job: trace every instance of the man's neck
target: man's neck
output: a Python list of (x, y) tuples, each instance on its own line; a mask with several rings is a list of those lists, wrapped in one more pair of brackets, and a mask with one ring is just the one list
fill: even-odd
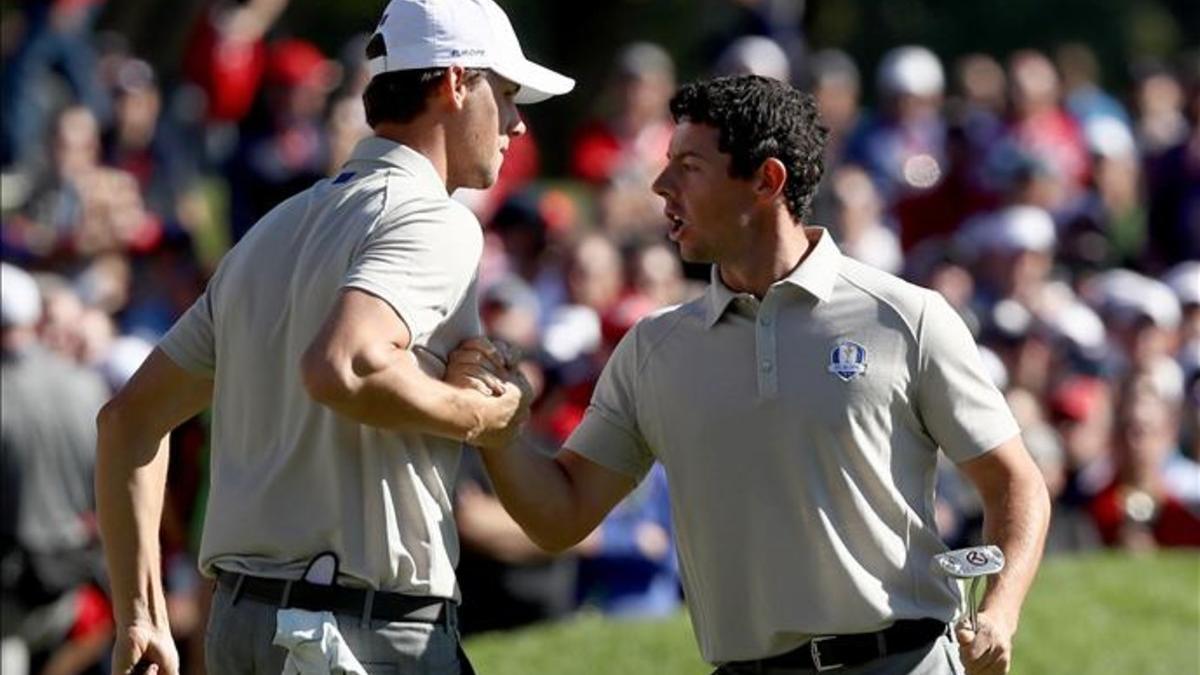
[(774, 283), (788, 276), (800, 265), (815, 246), (815, 242), (809, 240), (804, 227), (788, 220), (776, 222), (772, 236), (764, 236), (750, 243), (738, 260), (718, 261), (718, 272), (722, 281), (731, 291), (750, 293), (761, 299)]
[(448, 173), (448, 162), (444, 126), (425, 122), (422, 117), (406, 125), (386, 122), (378, 124), (374, 130), (377, 136), (402, 144), (423, 155), (430, 161), (439, 176), (446, 185), (447, 193), (452, 193), (459, 186), (450, 184)]

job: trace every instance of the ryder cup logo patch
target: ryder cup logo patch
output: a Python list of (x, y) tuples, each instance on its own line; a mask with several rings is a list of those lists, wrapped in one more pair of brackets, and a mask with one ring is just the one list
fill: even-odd
[(867, 366), (867, 350), (861, 345), (855, 342), (846, 340), (839, 343), (833, 348), (830, 354), (830, 363), (827, 370), (845, 381), (849, 381), (865, 373)]

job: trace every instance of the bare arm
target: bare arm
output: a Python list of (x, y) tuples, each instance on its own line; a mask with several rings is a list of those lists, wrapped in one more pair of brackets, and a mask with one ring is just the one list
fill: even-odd
[[(534, 543), (550, 552), (562, 552), (578, 543), (591, 533), (614, 506), (637, 485), (632, 476), (608, 469), (564, 447), (554, 458), (501, 437), (480, 453), (501, 504)], [(447, 379), (484, 392), (493, 384), (483, 381), (498, 377), (510, 386), (520, 387), (527, 399), (533, 394), (512, 359), (485, 338), (466, 340), (449, 355)]]
[(517, 444), (481, 453), (497, 494), (506, 510), (536, 544), (549, 552), (562, 552), (583, 540), (601, 521), (637, 484), (633, 477), (604, 467), (566, 448), (552, 458)]
[(156, 348), (129, 382), (101, 411), (98, 418), (96, 493), (99, 522), (111, 584), (118, 644), (114, 651), (114, 672), (122, 673), (143, 657), (155, 663), (163, 675), (177, 672), (178, 662), (170, 636), (161, 578), (159, 535), (168, 463), (167, 433), (208, 406), (212, 396), (212, 381), (184, 371)]
[(980, 629), (977, 636), (959, 633), (968, 673), (1007, 673), (1011, 654), (1011, 639), (1017, 628), (1022, 605), (1040, 564), (1050, 516), (1050, 501), (1042, 475), (1018, 436), (981, 456), (958, 465), (977, 489), (984, 505), (984, 531), (986, 541), (999, 546), (1005, 554), (1006, 565), (989, 586), (981, 604)]
[(343, 292), (322, 329), (303, 356), (301, 367), (304, 385), (313, 399), (362, 424), (388, 429), (424, 433), (460, 440), (472, 440), (486, 432), (509, 425), (519, 413), (521, 394), (517, 387), (508, 384), (499, 396), (487, 396), (474, 389), (451, 386), (422, 372), (410, 348), (411, 336), (407, 326), (387, 303), (366, 292), (350, 289)]
[(487, 494), (474, 482), (466, 481), (460, 484), (456, 492), (454, 511), (460, 539), (464, 547), (484, 552), (488, 556), (509, 564), (524, 564), (548, 560), (550, 556), (533, 542), (505, 510), (500, 502), (492, 495)]

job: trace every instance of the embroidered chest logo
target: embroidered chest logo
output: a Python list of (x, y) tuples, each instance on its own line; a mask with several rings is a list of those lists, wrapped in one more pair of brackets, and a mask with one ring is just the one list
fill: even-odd
[(867, 369), (867, 350), (861, 345), (855, 342), (847, 340), (839, 343), (833, 348), (830, 354), (830, 363), (828, 367), (828, 371), (838, 376), (844, 381), (849, 381), (864, 374)]

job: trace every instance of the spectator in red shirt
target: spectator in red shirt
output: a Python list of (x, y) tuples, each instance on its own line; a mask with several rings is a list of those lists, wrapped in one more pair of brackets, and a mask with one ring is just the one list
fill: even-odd
[(1187, 484), (1200, 482), (1200, 467), (1178, 453), (1178, 405), (1158, 392), (1151, 378), (1140, 374), (1130, 379), (1125, 387), (1118, 407), (1115, 444), (1116, 476), (1112, 483), (1097, 495), (1090, 507), (1104, 542), (1111, 546), (1137, 550), (1176, 546), (1200, 547), (1200, 515), (1186, 504), (1187, 495), (1181, 493)]

